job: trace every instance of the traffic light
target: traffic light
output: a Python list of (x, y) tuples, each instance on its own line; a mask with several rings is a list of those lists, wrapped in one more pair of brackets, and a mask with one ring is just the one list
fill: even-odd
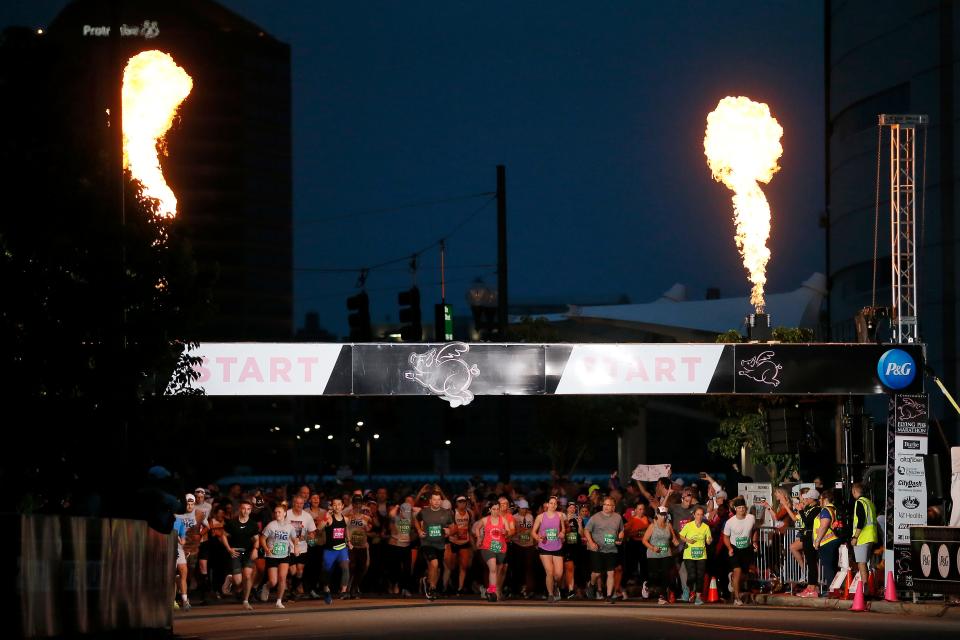
[(398, 302), (400, 306), (399, 319), (401, 326), (400, 334), (403, 341), (408, 342), (418, 342), (422, 340), (422, 331), (420, 301), (420, 293), (418, 288), (414, 286), (410, 290), (402, 292), (398, 294)]
[(348, 323), (350, 327), (350, 338), (352, 342), (367, 342), (372, 340), (372, 331), (370, 319), (368, 294), (362, 290), (360, 293), (347, 299), (347, 310), (354, 312), (348, 315)]

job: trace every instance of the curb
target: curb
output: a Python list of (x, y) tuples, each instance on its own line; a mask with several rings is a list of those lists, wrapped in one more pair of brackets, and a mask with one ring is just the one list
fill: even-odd
[[(884, 600), (867, 601), (867, 612), (928, 617), (941, 617), (955, 619), (960, 619), (960, 607), (941, 603), (888, 602)], [(756, 594), (752, 597), (756, 604), (789, 607), (798, 607), (831, 610), (850, 610), (853, 604), (851, 600), (819, 598), (801, 598), (794, 596)]]

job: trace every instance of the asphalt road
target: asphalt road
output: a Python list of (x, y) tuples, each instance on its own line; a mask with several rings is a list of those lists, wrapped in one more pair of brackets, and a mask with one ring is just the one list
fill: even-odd
[(292, 639), (310, 638), (445, 639), (489, 638), (613, 640), (617, 638), (682, 639), (695, 638), (753, 640), (772, 638), (831, 640), (847, 640), (857, 638), (881, 638), (923, 640), (960, 637), (960, 618), (931, 618), (871, 613), (757, 606), (734, 607), (727, 605), (671, 605), (663, 607), (645, 603), (619, 602), (615, 605), (588, 602), (556, 603), (510, 601), (492, 604), (475, 600), (442, 600), (432, 603), (421, 600), (384, 600), (370, 599), (325, 605), (316, 601), (289, 603), (285, 610), (276, 610), (273, 605), (256, 603), (254, 612), (241, 611), (238, 605), (219, 605), (175, 613), (174, 631), (178, 638), (241, 640), (249, 638)]

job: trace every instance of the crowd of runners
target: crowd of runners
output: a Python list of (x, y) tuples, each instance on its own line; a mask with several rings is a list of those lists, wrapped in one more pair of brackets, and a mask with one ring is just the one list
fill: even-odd
[[(614, 474), (606, 487), (553, 481), (526, 492), (504, 483), (489, 487), (469, 485), (460, 493), (449, 493), (437, 483), (418, 488), (333, 490), (302, 485), (289, 495), (287, 487), (246, 492), (237, 484), (221, 495), (201, 486), (185, 496), (185, 512), (176, 516), (178, 551), (176, 564), (177, 608), (191, 609), (191, 600), (234, 602), (249, 610), (258, 602), (281, 608), (298, 599), (350, 599), (367, 595), (428, 598), (478, 596), (494, 602), (505, 598), (534, 598), (555, 602), (565, 599), (597, 599), (613, 604), (628, 594), (665, 604), (676, 601), (702, 604), (709, 575), (717, 581), (718, 596), (740, 606), (748, 594), (747, 582), (756, 568), (759, 527), (743, 497), (729, 498), (724, 486), (706, 473), (689, 485), (666, 477), (649, 485), (632, 481), (622, 487)], [(795, 527), (802, 532), (789, 552), (812, 572), (803, 597), (818, 596), (817, 566), (829, 577), (836, 571), (839, 521), (830, 490), (808, 490), (797, 500), (778, 488), (773, 504), (762, 504), (777, 527)], [(863, 573), (877, 536), (876, 511), (856, 485), (852, 544)]]

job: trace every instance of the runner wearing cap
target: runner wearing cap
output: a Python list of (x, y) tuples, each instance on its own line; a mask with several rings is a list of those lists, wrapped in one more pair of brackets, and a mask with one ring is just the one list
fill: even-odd
[(563, 549), (564, 571), (564, 583), (567, 588), (567, 599), (573, 599), (577, 597), (577, 583), (583, 584), (581, 574), (584, 568), (583, 519), (579, 513), (578, 503), (572, 502), (567, 505), (567, 513)]
[(291, 590), (288, 597), (294, 601), (298, 593), (302, 594), (302, 582), (308, 557), (309, 541), (315, 538), (315, 534), (317, 527), (312, 515), (304, 509), (305, 500), (301, 492), (293, 497), (292, 507), (286, 514), (285, 521), (294, 528), (295, 535), (298, 541), (296, 546), (293, 550), (289, 572), (291, 579)]
[(605, 595), (609, 604), (615, 604), (614, 583), (614, 571), (619, 562), (619, 555), (618, 550), (623, 540), (623, 518), (614, 511), (615, 505), (613, 498), (608, 497), (603, 500), (602, 511), (593, 515), (584, 530), (588, 550), (591, 552), (591, 575), (590, 586), (606, 573), (605, 587), (606, 591)]
[(668, 603), (666, 597), (674, 568), (673, 553), (672, 549), (679, 546), (679, 540), (673, 528), (669, 522), (669, 511), (665, 506), (661, 506), (656, 509), (655, 521), (646, 528), (642, 541), (646, 549), (649, 584), (659, 595), (658, 605), (664, 605)]
[(274, 508), (274, 520), (267, 525), (260, 536), (260, 544), (265, 550), (267, 573), (267, 580), (261, 588), (261, 602), (269, 599), (270, 589), (277, 587), (276, 608), (284, 608), (283, 599), (290, 562), (291, 551), (298, 542), (294, 527), (286, 521), (287, 510), (283, 502)]
[(731, 502), (736, 514), (724, 523), (723, 534), (723, 540), (729, 554), (733, 568), (733, 580), (732, 589), (734, 597), (734, 604), (738, 606), (743, 604), (740, 593), (743, 572), (748, 571), (754, 560), (754, 553), (758, 546), (758, 533), (754, 516), (747, 513), (747, 507), (743, 497), (738, 497)]
[(195, 512), (202, 512), (204, 515), (203, 521), (209, 520), (210, 514), (212, 507), (212, 503), (207, 500), (207, 491), (202, 487), (198, 487), (193, 491), (196, 501), (195, 508)]
[(421, 551), (427, 566), (427, 573), (424, 586), (425, 594), (428, 600), (436, 600), (439, 575), (439, 563), (444, 554), (447, 537), (453, 528), (454, 520), (450, 510), (441, 507), (443, 497), (440, 491), (434, 490), (430, 493), (428, 506), (420, 511), (415, 520), (416, 526), (421, 539)]
[(501, 578), (500, 567), (506, 558), (508, 539), (512, 531), (513, 525), (508, 519), (501, 515), (501, 503), (497, 501), (490, 504), (488, 515), (478, 520), (473, 529), (476, 542), (482, 558), (488, 569), (488, 584), (486, 592), (486, 599), (491, 602), (495, 602), (502, 593), (499, 587)]
[(804, 561), (807, 571), (807, 587), (801, 592), (796, 595), (800, 597), (819, 597), (819, 564), (816, 550), (813, 545), (813, 535), (817, 522), (817, 516), (820, 510), (819, 502), (820, 494), (815, 488), (801, 494), (801, 507), (798, 525), (802, 523), (802, 546)]
[(561, 600), (559, 591), (563, 576), (563, 538), (565, 517), (557, 511), (558, 500), (557, 496), (550, 496), (545, 504), (545, 510), (536, 517), (531, 533), (533, 538), (536, 542), (539, 555), (545, 571), (545, 583), (548, 600), (555, 602)]
[[(252, 607), (249, 602), (256, 558), (258, 554), (259, 542), (259, 526), (251, 517), (252, 505), (248, 500), (242, 500), (239, 504), (239, 513), (237, 518), (228, 520), (225, 524), (222, 542), (231, 560), (231, 580), (234, 587), (242, 587), (242, 606), (249, 611)], [(225, 588), (224, 593), (230, 594)]]
[[(181, 593), (185, 599), (191, 575), (196, 579), (196, 574), (199, 557), (199, 548), (201, 540), (207, 533), (207, 527), (203, 515), (196, 512), (196, 497), (189, 493), (185, 495), (186, 512), (175, 516), (182, 521), (185, 531), (184, 540), (182, 545), (185, 557), (186, 573), (181, 577), (182, 588)], [(188, 601), (184, 609), (191, 609)]]
[(410, 597), (411, 565), (412, 552), (411, 547), (411, 532), (415, 531), (413, 523), (413, 497), (409, 495), (404, 502), (391, 508), (388, 513), (390, 524), (387, 563), (388, 581), (391, 592), (406, 597)]
[(444, 585), (446, 591), (449, 587), (450, 577), (454, 569), (458, 569), (458, 587), (456, 593), (459, 597), (465, 595), (466, 578), (473, 559), (473, 548), (471, 543), (470, 530), (473, 520), (473, 516), (467, 508), (467, 497), (458, 495), (455, 500), (455, 508), (453, 512), (454, 526), (451, 531), (444, 559), (445, 564)]
[(528, 501), (521, 497), (515, 503), (518, 510), (514, 517), (516, 530), (516, 535), (513, 541), (511, 565), (513, 569), (512, 587), (518, 587), (522, 598), (529, 599), (534, 596), (535, 584), (533, 572), (536, 553), (536, 541), (532, 534), (534, 523), (534, 517), (530, 510)]

